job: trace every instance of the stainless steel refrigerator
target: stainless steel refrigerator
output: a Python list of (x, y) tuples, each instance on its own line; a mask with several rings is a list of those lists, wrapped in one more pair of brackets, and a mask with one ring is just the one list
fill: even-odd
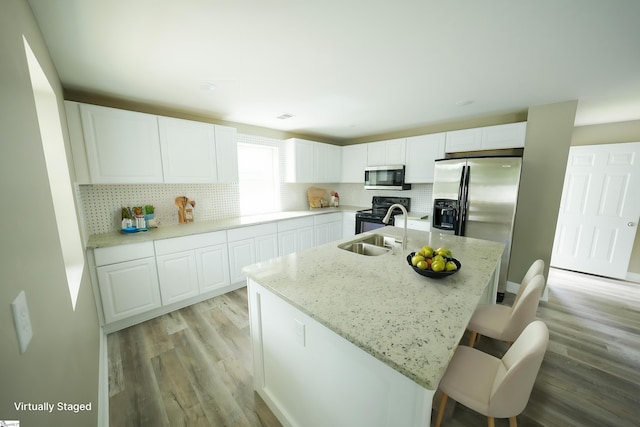
[(501, 301), (501, 294), (505, 289), (511, 249), (511, 243), (521, 171), (522, 157), (480, 157), (443, 160), (436, 161), (433, 189), (433, 203), (432, 228), (458, 235), (505, 243), (505, 248), (502, 258), (498, 287), (498, 300)]

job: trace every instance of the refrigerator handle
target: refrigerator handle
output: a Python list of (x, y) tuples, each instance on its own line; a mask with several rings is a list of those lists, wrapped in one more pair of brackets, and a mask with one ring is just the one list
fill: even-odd
[(469, 191), (470, 171), (470, 166), (466, 166), (466, 171), (463, 175), (462, 182), (463, 180), (462, 188), (459, 205), (460, 207), (460, 215), (458, 229), (456, 234), (461, 236), (465, 236), (467, 218), (468, 214), (468, 195)]
[(464, 199), (464, 183), (466, 174), (466, 170), (467, 166), (465, 164), (462, 168), (462, 172), (460, 178), (458, 194), (457, 207), (455, 215), (455, 235), (460, 235), (460, 231), (461, 221), (463, 217), (463, 207), (462, 203)]

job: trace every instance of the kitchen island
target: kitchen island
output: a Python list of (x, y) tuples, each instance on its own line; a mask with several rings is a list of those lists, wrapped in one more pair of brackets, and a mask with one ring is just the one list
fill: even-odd
[[(285, 426), (429, 426), (433, 395), (473, 312), (478, 303), (494, 301), (503, 244), (445, 234), (409, 230), (406, 251), (399, 248), (380, 256), (365, 256), (340, 249), (337, 242), (247, 267), (255, 389)], [(461, 271), (451, 276), (438, 280), (421, 277), (407, 265), (406, 255), (427, 244), (435, 248), (446, 245), (462, 263)], [(386, 227), (371, 233), (401, 238), (402, 228)]]

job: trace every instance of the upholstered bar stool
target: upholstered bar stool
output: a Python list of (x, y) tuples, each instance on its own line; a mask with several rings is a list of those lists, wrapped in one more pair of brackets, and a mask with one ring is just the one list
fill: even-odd
[(547, 326), (539, 319), (529, 324), (501, 359), (492, 356), (474, 348), (466, 346), (458, 347), (439, 385), (439, 389), (443, 392), (437, 415), (435, 426), (440, 427), (444, 410), (449, 397), (469, 408), (488, 417), (488, 427), (495, 427), (494, 418), (509, 418), (511, 427), (517, 427), (517, 417), (526, 407), (548, 345), (549, 335)]
[(513, 342), (527, 325), (536, 318), (536, 313), (545, 284), (545, 280), (543, 274), (544, 264), (543, 260), (536, 260), (530, 267), (522, 280), (521, 285), (512, 306), (507, 306), (499, 304), (482, 304), (477, 307), (467, 327), (471, 334), (469, 344), (472, 348), (481, 334), (496, 339)]

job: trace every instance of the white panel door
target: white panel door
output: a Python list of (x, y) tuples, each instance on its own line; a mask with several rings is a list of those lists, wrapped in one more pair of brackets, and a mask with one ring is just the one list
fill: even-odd
[(637, 162), (640, 152), (640, 143), (626, 143), (571, 147), (569, 156), (551, 261), (552, 266), (610, 277), (625, 279), (640, 214), (640, 167)]

